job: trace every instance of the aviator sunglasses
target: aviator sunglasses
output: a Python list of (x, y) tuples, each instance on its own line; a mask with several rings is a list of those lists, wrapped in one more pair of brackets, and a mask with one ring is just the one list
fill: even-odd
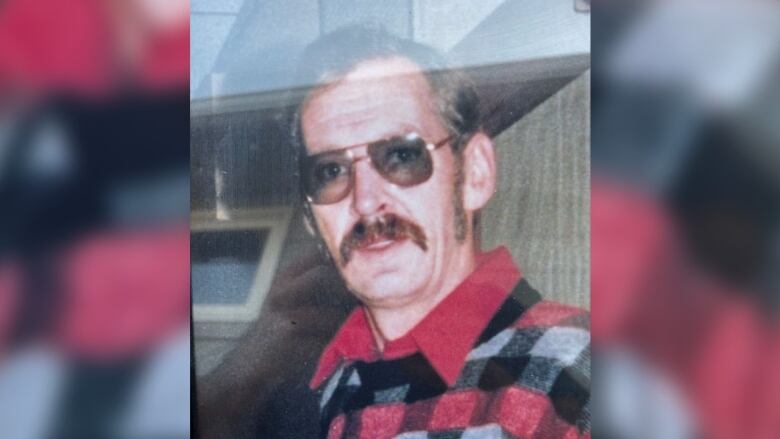
[[(416, 133), (411, 133), (405, 135), (381, 140), (364, 145), (357, 145), (304, 157), (301, 162), (301, 173), (303, 188), (307, 199), (314, 204), (331, 204), (343, 200), (352, 190), (354, 175), (352, 168), (353, 164), (366, 157), (378, 173), (389, 182), (402, 187), (409, 187), (421, 184), (428, 180), (433, 172), (433, 162), (431, 152), (451, 141), (452, 135), (436, 143), (429, 143)], [(359, 156), (355, 154), (356, 148), (366, 147), (367, 156)]]

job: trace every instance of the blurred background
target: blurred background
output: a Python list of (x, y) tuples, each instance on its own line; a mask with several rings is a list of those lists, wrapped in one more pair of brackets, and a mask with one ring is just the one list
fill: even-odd
[(189, 5), (188, 1), (104, 0), (8, 0), (0, 3), (0, 278), (0, 436), (7, 438), (95, 438), (190, 437), (189, 251), (188, 211), (189, 207)]
[(199, 432), (202, 437), (317, 437), (318, 402), (307, 386), (323, 348), (356, 303), (304, 227), (286, 116), (312, 84), (296, 83), (295, 69), (301, 49), (321, 35), (350, 24), (380, 24), (393, 34), (435, 47), (476, 81), (485, 128), (497, 144), (499, 189), (480, 220), (483, 249), (507, 245), (529, 281), (549, 299), (590, 307), (589, 255), (590, 17), (587, 3), (570, 0), (472, 1), (407, 0), (386, 3), (352, 0), (236, 1), (201, 1), (191, 3), (191, 165), (193, 334)]
[(780, 438), (780, 326), (777, 321), (780, 310), (780, 132), (780, 4), (761, 1), (607, 1), (593, 4), (592, 151), (591, 229), (593, 332), (597, 359), (594, 370), (594, 431), (606, 438)]

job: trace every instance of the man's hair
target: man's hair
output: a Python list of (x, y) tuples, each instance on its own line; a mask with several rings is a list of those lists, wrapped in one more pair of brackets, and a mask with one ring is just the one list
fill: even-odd
[[(432, 92), (436, 110), (443, 125), (453, 137), (452, 147), (457, 156), (473, 133), (481, 128), (478, 96), (473, 84), (465, 75), (449, 67), (443, 55), (431, 47), (392, 35), (380, 25), (353, 25), (326, 34), (311, 44), (303, 51), (297, 70), (297, 83), (313, 86), (307, 95), (315, 89), (340, 80), (363, 61), (394, 57), (407, 58), (420, 68)], [(301, 129), (301, 113), (304, 100), (297, 105), (291, 123), (293, 145), (297, 154), (305, 154), (305, 146)]]

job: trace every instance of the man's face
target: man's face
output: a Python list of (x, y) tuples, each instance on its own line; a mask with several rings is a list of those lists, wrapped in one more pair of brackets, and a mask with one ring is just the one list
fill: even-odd
[[(351, 290), (368, 306), (391, 308), (433, 299), (447, 283), (447, 274), (455, 270), (464, 247), (455, 237), (455, 199), (456, 160), (450, 147), (446, 146), (432, 151), (433, 173), (426, 182), (409, 187), (395, 185), (381, 176), (367, 159), (358, 159), (352, 166), (352, 189), (344, 199), (331, 204), (313, 204), (312, 209), (320, 233)], [(412, 133), (416, 133), (430, 143), (438, 142), (448, 137), (448, 133), (439, 120), (428, 84), (415, 64), (403, 58), (388, 58), (368, 61), (359, 64), (340, 81), (314, 92), (305, 104), (302, 114), (302, 129), (308, 155), (316, 154)], [(344, 244), (356, 241), (355, 231), (373, 230), (377, 223), (394, 216), (412, 232), (393, 239), (384, 234), (351, 246)], [(358, 156), (365, 155), (365, 148), (357, 148)], [(345, 254), (344, 247), (353, 249)]]

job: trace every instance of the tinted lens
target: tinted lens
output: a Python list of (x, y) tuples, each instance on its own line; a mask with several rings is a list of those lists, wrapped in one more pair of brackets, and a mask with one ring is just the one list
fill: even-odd
[(345, 196), (350, 190), (350, 173), (351, 161), (343, 151), (331, 154), (325, 154), (309, 157), (302, 170), (304, 189), (307, 195), (315, 204), (325, 204), (337, 202)]
[(415, 136), (406, 136), (373, 143), (367, 148), (375, 169), (389, 181), (400, 186), (411, 186), (419, 184), (427, 180), (432, 174), (432, 161), (430, 153), (426, 147), (426, 143), (422, 138)]
[[(374, 169), (387, 180), (394, 184), (405, 187), (421, 184), (430, 178), (433, 172), (432, 158), (425, 141), (415, 134), (380, 141), (367, 145), (367, 151)], [(301, 165), (302, 185), (307, 196), (314, 204), (330, 204), (340, 201), (350, 193), (352, 186), (351, 168), (353, 160), (350, 148), (343, 150), (306, 157)], [(440, 146), (445, 141), (435, 146)]]

